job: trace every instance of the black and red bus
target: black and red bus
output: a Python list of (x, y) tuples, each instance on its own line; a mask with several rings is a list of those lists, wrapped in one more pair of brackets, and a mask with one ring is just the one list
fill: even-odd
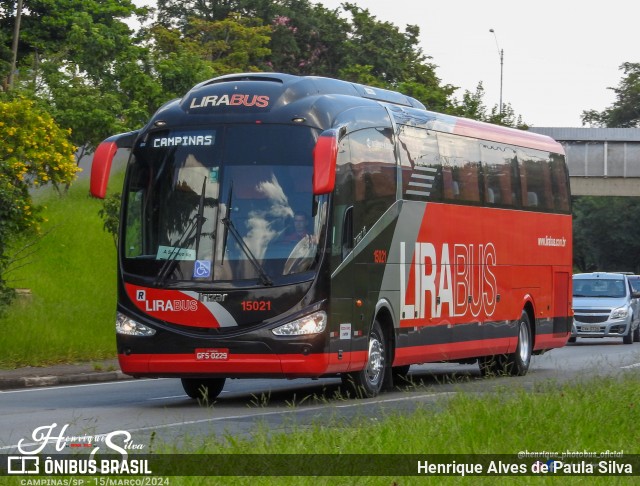
[(183, 97), (163, 105), (143, 129), (107, 138), (97, 149), (92, 169), (91, 193), (99, 198), (105, 195), (111, 163), (118, 148), (131, 149), (123, 189), (118, 254), (117, 351), (122, 372), (135, 377), (180, 377), (188, 395), (195, 398), (204, 390), (211, 399), (219, 394), (227, 378), (340, 376), (363, 396), (374, 396), (414, 364), (445, 361), (479, 363), (482, 373), (526, 374), (532, 355), (566, 344), (571, 328), (572, 233), (569, 182), (562, 146), (549, 137), (427, 111), (419, 101), (399, 93), (333, 79), (269, 73), (227, 75), (198, 84)]

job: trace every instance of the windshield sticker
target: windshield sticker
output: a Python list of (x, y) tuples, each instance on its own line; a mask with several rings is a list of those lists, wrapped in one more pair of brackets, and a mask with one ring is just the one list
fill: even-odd
[(192, 261), (196, 260), (196, 253), (194, 249), (179, 248), (162, 245), (158, 247), (158, 251), (156, 256), (156, 260), (166, 260), (170, 259), (175, 260), (179, 260)]
[(209, 182), (212, 183), (218, 183), (219, 179), (218, 180), (219, 174), (219, 167), (211, 167), (209, 173)]
[(187, 134), (177, 134), (175, 135), (153, 139), (152, 144), (153, 148), (159, 148), (181, 146), (210, 146), (214, 144), (215, 140), (215, 134), (195, 134), (191, 135)]
[(211, 274), (211, 261), (207, 260), (196, 260), (195, 263), (193, 273), (193, 278), (210, 278)]

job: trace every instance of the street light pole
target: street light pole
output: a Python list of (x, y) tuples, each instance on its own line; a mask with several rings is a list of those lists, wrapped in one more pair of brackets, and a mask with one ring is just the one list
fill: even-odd
[(503, 70), (504, 52), (499, 46), (496, 33), (495, 33), (494, 29), (490, 29), (488, 32), (493, 33), (498, 51), (499, 56), (500, 60), (500, 88), (499, 109), (499, 113), (502, 114), (503, 112), (502, 94), (503, 92)]

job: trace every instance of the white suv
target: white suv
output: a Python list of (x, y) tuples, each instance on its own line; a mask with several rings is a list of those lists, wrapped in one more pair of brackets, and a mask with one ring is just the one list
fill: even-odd
[(593, 273), (577, 274), (573, 276), (573, 304), (574, 316), (571, 337), (568, 342), (575, 342), (577, 337), (595, 338), (600, 337), (622, 337), (624, 344), (631, 344), (635, 341), (640, 341), (640, 292), (635, 292), (631, 286), (628, 275), (623, 273), (612, 273), (597, 272)]

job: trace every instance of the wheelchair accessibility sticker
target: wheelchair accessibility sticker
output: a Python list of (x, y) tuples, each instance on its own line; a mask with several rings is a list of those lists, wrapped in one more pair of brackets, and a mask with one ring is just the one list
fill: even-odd
[(196, 260), (195, 262), (193, 274), (193, 278), (209, 278), (211, 275), (211, 261), (207, 260)]

